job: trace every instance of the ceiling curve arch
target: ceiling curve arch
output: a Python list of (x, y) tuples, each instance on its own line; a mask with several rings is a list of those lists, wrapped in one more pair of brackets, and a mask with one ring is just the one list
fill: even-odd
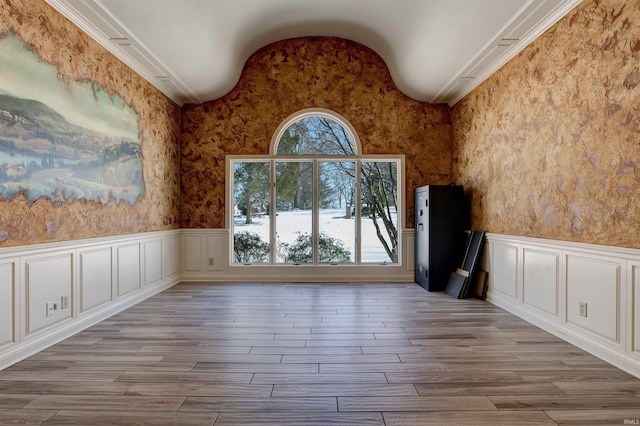
[(364, 45), (378, 53), (385, 62), (397, 87), (412, 99), (426, 102), (454, 104), (578, 4), (579, 0), (288, 0), (45, 0), (178, 104), (200, 103), (219, 98), (229, 92), (238, 81), (245, 63), (254, 52), (270, 44), (284, 39), (311, 36), (330, 36), (348, 39)]

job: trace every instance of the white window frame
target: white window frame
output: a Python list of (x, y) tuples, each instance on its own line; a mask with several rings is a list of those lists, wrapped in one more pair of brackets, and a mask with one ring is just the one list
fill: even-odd
[(316, 116), (325, 117), (337, 122), (346, 130), (354, 144), (354, 151), (356, 156), (362, 153), (361, 145), (359, 137), (355, 129), (348, 120), (341, 115), (333, 111), (322, 108), (308, 108), (292, 114), (281, 123), (275, 131), (271, 140), (269, 154), (273, 156), (277, 155), (278, 144), (285, 131), (295, 122), (308, 117)]
[[(292, 267), (305, 268), (345, 268), (374, 267), (380, 265), (386, 266), (393, 265), (400, 267), (404, 264), (403, 236), (405, 225), (405, 155), (362, 155), (361, 143), (358, 134), (350, 123), (342, 116), (332, 111), (319, 108), (310, 108), (293, 113), (279, 125), (271, 140), (269, 155), (226, 155), (226, 183), (227, 228), (229, 232), (229, 265), (233, 268), (288, 268)], [(313, 162), (315, 192), (318, 184), (317, 175), (319, 163), (325, 161), (352, 161), (356, 163), (357, 176), (356, 185), (356, 221), (355, 262), (334, 265), (317, 263), (317, 254), (314, 249), (314, 263), (298, 265), (275, 262), (273, 246), (275, 242), (275, 214), (276, 204), (273, 199), (275, 195), (273, 189), (275, 185), (275, 163), (288, 160)], [(360, 178), (361, 162), (397, 162), (398, 184), (397, 222), (398, 240), (398, 261), (394, 263), (370, 263), (361, 261), (361, 238), (360, 231), (361, 215)], [(233, 252), (234, 218), (234, 163), (243, 161), (260, 162), (270, 162), (270, 203), (271, 209), (269, 217), (270, 223), (270, 235), (271, 257), (270, 263), (263, 263), (246, 265), (234, 262)], [(278, 143), (283, 134), (290, 125), (299, 120), (311, 116), (327, 117), (341, 124), (349, 134), (353, 142), (356, 155), (341, 156), (321, 155), (277, 155)], [(318, 237), (319, 228), (317, 214), (313, 213), (313, 229), (314, 247), (318, 245), (314, 242)], [(314, 196), (313, 212), (317, 210), (317, 201)]]

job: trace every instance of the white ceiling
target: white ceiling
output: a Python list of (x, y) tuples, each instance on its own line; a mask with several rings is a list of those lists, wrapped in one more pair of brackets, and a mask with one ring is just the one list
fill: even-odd
[(398, 88), (412, 98), (425, 102), (454, 104), (577, 5), (582, 0), (45, 0), (178, 104), (204, 102), (221, 97), (230, 91), (238, 81), (245, 62), (256, 50), (276, 41), (301, 36), (336, 36), (362, 43), (377, 52), (385, 61)]

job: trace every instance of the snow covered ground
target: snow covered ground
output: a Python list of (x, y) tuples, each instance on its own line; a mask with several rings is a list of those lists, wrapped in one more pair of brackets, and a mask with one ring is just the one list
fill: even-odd
[[(325, 233), (331, 237), (342, 240), (345, 248), (355, 256), (355, 219), (346, 219), (344, 209), (320, 209), (319, 214), (319, 223), (320, 231)], [(296, 210), (285, 212), (279, 212), (276, 219), (278, 236), (281, 242), (292, 243), (297, 236), (297, 232), (307, 233), (311, 231), (311, 211)], [(373, 221), (367, 217), (362, 217), (362, 262), (375, 262), (380, 263), (389, 260), (385, 250), (377, 237)], [(234, 233), (248, 231), (256, 233), (265, 241), (269, 241), (269, 215), (253, 219), (254, 224), (246, 225), (244, 216), (234, 217)], [(397, 220), (395, 213), (392, 219)], [(384, 230), (383, 226), (380, 221), (380, 227)]]

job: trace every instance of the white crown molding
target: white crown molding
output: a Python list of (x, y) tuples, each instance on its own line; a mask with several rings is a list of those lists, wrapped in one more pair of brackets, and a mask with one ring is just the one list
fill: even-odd
[[(513, 20), (507, 24), (499, 34), (455, 76), (442, 91), (431, 100), (432, 103), (446, 103), (450, 106), (453, 106), (519, 53), (582, 2), (582, 0), (531, 0)], [(527, 27), (528, 21), (532, 21), (534, 25)]]
[(125, 30), (123, 25), (97, 2), (82, 0), (44, 0), (51, 6), (77, 26), (84, 32), (132, 69), (147, 81), (180, 106), (187, 102), (194, 103), (201, 102), (173, 73), (140, 42)]
[[(117, 18), (107, 11), (99, 0), (44, 0), (51, 6), (168, 97), (181, 106), (186, 103), (202, 103), (205, 99), (199, 99), (179, 77), (173, 72), (142, 43), (133, 36)], [(449, 81), (438, 94), (427, 100), (432, 103), (446, 103), (452, 107), (473, 90), (579, 4), (583, 0), (529, 0), (520, 10), (511, 21), (506, 24), (493, 39), (458, 72)]]

